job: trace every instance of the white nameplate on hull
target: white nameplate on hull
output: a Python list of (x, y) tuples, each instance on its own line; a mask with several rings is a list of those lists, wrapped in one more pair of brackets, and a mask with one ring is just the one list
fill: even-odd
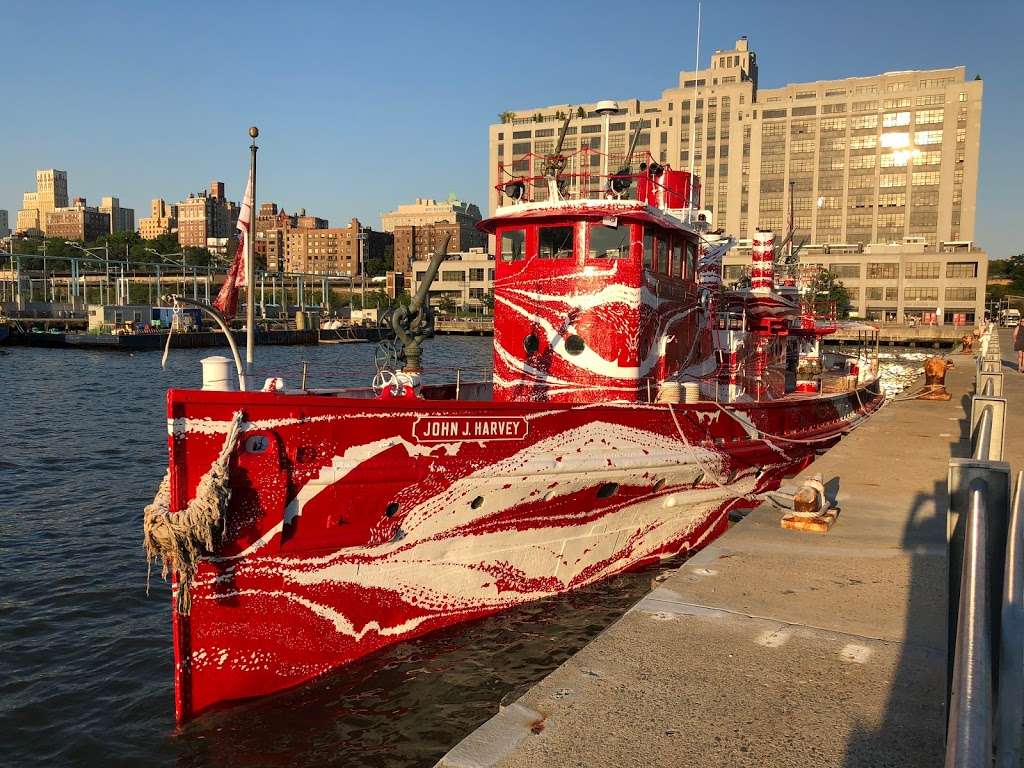
[(413, 425), (413, 438), (419, 443), (463, 441), (522, 440), (528, 435), (529, 425), (525, 418), (517, 417), (455, 416), (451, 417), (429, 416), (421, 416), (416, 419)]

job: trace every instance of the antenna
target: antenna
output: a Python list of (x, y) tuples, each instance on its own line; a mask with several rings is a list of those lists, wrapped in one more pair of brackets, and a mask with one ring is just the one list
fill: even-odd
[(572, 115), (571, 106), (562, 125), (554, 151), (545, 157), (544, 174), (548, 181), (549, 198), (553, 200), (558, 200), (564, 191), (558, 184), (558, 175), (566, 168), (567, 158), (560, 154)]
[(687, 222), (691, 222), (694, 203), (694, 193), (696, 186), (694, 179), (696, 145), (696, 133), (697, 85), (700, 60), (699, 56), (700, 48), (701, 17), (702, 7), (701, 0), (697, 0), (697, 22), (696, 45), (693, 96), (693, 108), (691, 112), (691, 126), (689, 150), (690, 198), (687, 213)]

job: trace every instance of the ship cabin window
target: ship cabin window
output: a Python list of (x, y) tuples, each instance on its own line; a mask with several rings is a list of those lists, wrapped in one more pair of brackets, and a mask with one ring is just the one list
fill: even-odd
[(654, 245), (656, 238), (653, 228), (645, 225), (643, 235), (643, 265), (645, 269), (652, 270), (654, 263)]
[(542, 259), (553, 259), (572, 258), (575, 235), (574, 226), (556, 226), (554, 227), (539, 227), (538, 232), (538, 256)]
[(588, 259), (613, 259), (628, 258), (629, 252), (631, 228), (629, 224), (622, 224), (614, 227), (595, 222), (589, 225)]
[(657, 271), (661, 274), (669, 274), (668, 251), (668, 243), (664, 237), (658, 237), (656, 240), (656, 255)]
[(683, 246), (681, 239), (677, 238), (673, 241), (671, 267), (671, 274), (677, 278), (683, 279), (688, 275), (683, 268), (682, 252)]
[(501, 232), (501, 257), (503, 261), (516, 261), (521, 260), (525, 257), (526, 229), (508, 229)]
[(695, 242), (687, 240), (685, 245), (686, 253), (686, 273), (691, 279), (695, 279), (695, 270), (697, 247)]

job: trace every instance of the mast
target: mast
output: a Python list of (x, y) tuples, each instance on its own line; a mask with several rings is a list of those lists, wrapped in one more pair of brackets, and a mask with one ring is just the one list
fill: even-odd
[(690, 115), (690, 122), (691, 126), (689, 147), (690, 200), (687, 209), (687, 222), (691, 221), (694, 204), (694, 193), (695, 187), (694, 178), (696, 146), (695, 148), (696, 134), (697, 84), (700, 60), (699, 56), (701, 23), (701, 0), (698, 0), (696, 50), (694, 76), (693, 103)]
[(256, 155), (258, 148), (255, 141), (260, 132), (255, 125), (249, 128), (249, 134), (251, 138), (250, 175), (251, 182), (250, 195), (250, 210), (248, 227), (246, 235), (246, 339), (246, 376), (250, 383), (254, 374), (255, 321), (254, 285), (255, 281), (254, 242), (254, 231), (256, 199)]

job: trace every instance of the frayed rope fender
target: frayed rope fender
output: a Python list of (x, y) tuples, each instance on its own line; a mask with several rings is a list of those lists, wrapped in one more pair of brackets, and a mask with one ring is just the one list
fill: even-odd
[(170, 572), (178, 574), (177, 611), (187, 616), (191, 606), (190, 588), (202, 556), (211, 552), (223, 531), (231, 493), (229, 482), (229, 459), (237, 443), (243, 420), (243, 411), (238, 411), (234, 416), (220, 454), (198, 484), (195, 496), (181, 512), (170, 513), (170, 471), (165, 475), (153, 500), (144, 510), (143, 531), (143, 543), (147, 558), (147, 594), (152, 564), (158, 558), (162, 563), (162, 576), (165, 580)]

